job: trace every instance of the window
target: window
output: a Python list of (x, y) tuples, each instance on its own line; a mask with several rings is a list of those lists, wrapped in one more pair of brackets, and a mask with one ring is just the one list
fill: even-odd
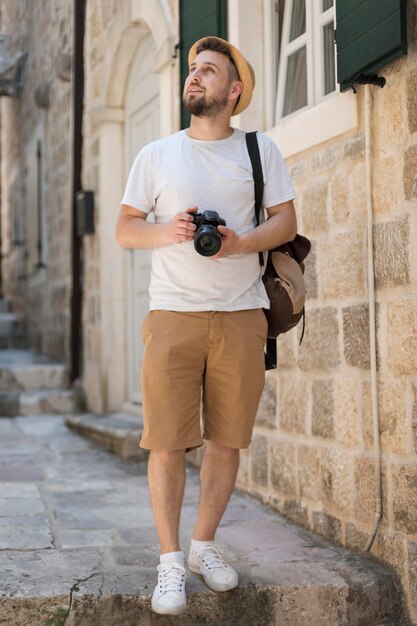
[[(300, 110), (315, 105), (336, 89), (335, 71), (334, 18), (334, 0), (285, 0), (285, 2), (274, 2), (277, 25), (272, 26), (276, 33), (281, 33), (275, 118), (276, 121)], [(282, 20), (282, 29), (279, 25)]]

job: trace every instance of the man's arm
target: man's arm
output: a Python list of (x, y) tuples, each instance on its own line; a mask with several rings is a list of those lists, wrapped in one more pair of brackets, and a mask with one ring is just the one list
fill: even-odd
[(268, 219), (254, 229), (240, 236), (232, 230), (226, 227), (220, 226), (217, 228), (222, 235), (222, 245), (219, 253), (212, 257), (214, 259), (234, 254), (258, 252), (274, 248), (293, 239), (297, 232), (297, 221), (293, 201), (291, 200), (274, 206), (267, 209)]
[(171, 222), (160, 224), (151, 223), (146, 221), (147, 213), (130, 206), (122, 204), (120, 211), (116, 229), (116, 240), (118, 244), (125, 248), (151, 249), (167, 245), (173, 243), (178, 243), (193, 239), (194, 233), (196, 227), (192, 222), (192, 216), (189, 214), (196, 211), (198, 207), (189, 207), (183, 212), (178, 213)]

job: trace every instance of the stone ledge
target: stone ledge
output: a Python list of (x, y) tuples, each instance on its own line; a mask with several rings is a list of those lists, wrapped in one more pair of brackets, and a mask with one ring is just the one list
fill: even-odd
[(83, 399), (82, 394), (79, 390), (63, 389), (44, 389), (40, 390), (6, 391), (0, 391), (0, 417), (6, 417), (23, 416), (47, 414), (65, 414), (77, 412), (82, 409)]
[(89, 414), (67, 417), (65, 422), (68, 427), (82, 435), (104, 446), (108, 451), (113, 452), (125, 460), (146, 460), (148, 455), (147, 451), (139, 447), (138, 443), (142, 432), (142, 419), (139, 415), (135, 417), (131, 415), (122, 413), (116, 413), (107, 415)]

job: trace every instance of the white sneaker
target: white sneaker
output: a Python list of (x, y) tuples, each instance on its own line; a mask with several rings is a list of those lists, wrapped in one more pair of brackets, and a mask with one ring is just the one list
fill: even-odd
[(188, 561), (188, 566), (191, 571), (202, 575), (206, 584), (212, 589), (216, 591), (226, 591), (235, 588), (238, 584), (238, 574), (222, 557), (219, 551), (214, 545), (211, 544), (198, 550), (190, 549)]
[(174, 562), (158, 565), (158, 582), (153, 593), (151, 602), (152, 608), (156, 613), (161, 614), (175, 615), (181, 613), (186, 610), (187, 606), (185, 587), (186, 571), (179, 563)]

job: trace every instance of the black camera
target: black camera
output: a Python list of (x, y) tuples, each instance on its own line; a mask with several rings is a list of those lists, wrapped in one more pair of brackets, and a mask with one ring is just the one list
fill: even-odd
[(197, 227), (194, 237), (194, 246), (196, 251), (203, 256), (213, 256), (220, 250), (222, 239), (220, 234), (216, 228), (220, 225), (226, 226), (226, 222), (219, 215), (216, 211), (207, 210), (202, 213), (193, 213), (193, 222)]

